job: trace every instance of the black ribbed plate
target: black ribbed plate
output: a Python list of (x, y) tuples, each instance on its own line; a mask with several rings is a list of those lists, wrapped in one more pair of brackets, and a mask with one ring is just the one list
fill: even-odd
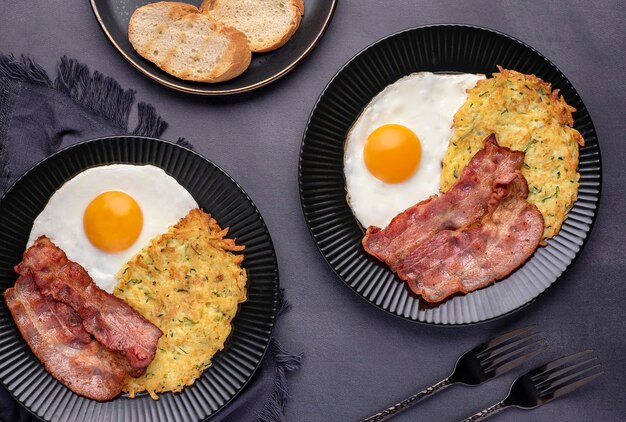
[[(132, 13), (138, 8), (155, 0), (89, 0), (98, 23), (108, 39), (115, 48), (132, 66), (145, 75), (159, 83), (176, 90), (194, 94), (215, 96), (242, 93), (253, 90), (274, 82), (292, 70), (310, 53), (320, 40), (332, 19), (338, 0), (305, 0), (305, 11), (299, 28), (289, 41), (282, 47), (274, 51), (266, 53), (253, 53), (250, 66), (243, 74), (231, 80), (218, 83), (202, 83), (183, 80), (172, 76), (138, 54), (128, 40), (128, 26)], [(203, 1), (194, 0), (186, 2), (199, 6)]]
[(2, 292), (14, 284), (17, 277), (12, 267), (21, 260), (34, 218), (41, 212), (50, 197), (63, 183), (87, 168), (114, 163), (151, 164), (161, 168), (190, 192), (201, 208), (213, 215), (222, 227), (230, 227), (229, 237), (236, 237), (239, 243), (246, 246), (243, 265), (248, 273), (248, 300), (242, 304), (233, 324), (233, 331), (223, 350), (215, 355), (213, 363), (195, 383), (178, 394), (168, 393), (160, 395), (159, 401), (154, 401), (145, 393), (132, 400), (125, 396), (101, 404), (77, 395), (57, 381), (44, 369), (22, 338), (4, 301), (0, 299), (0, 380), (14, 397), (34, 414), (46, 421), (167, 421), (198, 421), (214, 414), (234, 398), (249, 380), (258, 367), (268, 345), (274, 323), (278, 291), (278, 270), (272, 241), (260, 214), (248, 196), (225, 172), (203, 157), (178, 145), (154, 139), (135, 137), (113, 137), (94, 140), (69, 147), (45, 159), (20, 178), (0, 201), (0, 288)]
[[(430, 25), (400, 32), (376, 42), (359, 53), (336, 74), (320, 97), (312, 112), (305, 132), (301, 150), (299, 176), (301, 199), (304, 215), (314, 240), (325, 258), (341, 279), (358, 294), (379, 308), (410, 321), (450, 325), (467, 324), (492, 319), (520, 309), (531, 302), (555, 281), (577, 256), (586, 239), (595, 219), (601, 188), (601, 165), (599, 145), (591, 119), (583, 102), (567, 78), (547, 59), (531, 47), (507, 35), (483, 28), (461, 25)], [(484, 73), (490, 75), (497, 70), (496, 65), (537, 76), (551, 83), (577, 111), (574, 115), (575, 127), (585, 139), (585, 146), (580, 149), (579, 171), (581, 175), (579, 196), (559, 234), (548, 242), (548, 247), (540, 247), (529, 261), (506, 279), (486, 288), (461, 296), (454, 297), (438, 305), (425, 305), (386, 266), (367, 254), (361, 246), (363, 232), (347, 205), (343, 170), (344, 144), (347, 133), (363, 109), (383, 88), (404, 76), (419, 71)]]

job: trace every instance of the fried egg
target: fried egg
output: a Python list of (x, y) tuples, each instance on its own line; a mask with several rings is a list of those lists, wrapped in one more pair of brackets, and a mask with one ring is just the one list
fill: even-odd
[(387, 87), (369, 102), (351, 129), (346, 140), (344, 160), (344, 171), (348, 201), (355, 216), (365, 229), (370, 226), (386, 227), (394, 216), (420, 201), (438, 193), (442, 162), (452, 131), (453, 116), (465, 101), (468, 95), (466, 91), (474, 86), (485, 75), (465, 74), (436, 74), (428, 72), (419, 72), (404, 77)]
[(116, 283), (115, 273), (153, 238), (163, 233), (191, 210), (198, 207), (191, 194), (173, 178), (157, 167), (149, 165), (133, 165), (115, 164), (88, 169), (68, 181), (54, 193), (43, 210), (34, 221), (28, 243), (29, 247), (39, 236), (46, 235), (65, 252), (69, 259), (83, 266), (98, 286), (111, 294)]

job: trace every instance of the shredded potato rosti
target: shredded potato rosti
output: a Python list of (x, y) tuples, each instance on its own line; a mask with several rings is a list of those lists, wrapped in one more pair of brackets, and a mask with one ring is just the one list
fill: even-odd
[(117, 275), (118, 283), (113, 294), (125, 301), (165, 333), (158, 342), (156, 356), (144, 375), (138, 378), (126, 377), (124, 389), (132, 398), (140, 391), (147, 391), (153, 399), (158, 399), (157, 393), (170, 391), (178, 392), (195, 381), (210, 364), (214, 354), (222, 348), (231, 331), (231, 321), (237, 312), (238, 304), (246, 300), (246, 272), (241, 266), (244, 257), (230, 252), (244, 250), (243, 246), (236, 245), (234, 240), (224, 238), (228, 229), (222, 230), (214, 219), (199, 209), (194, 209), (164, 234), (156, 238), (121, 268)]
[(580, 145), (585, 144), (580, 132), (572, 128), (573, 122), (572, 112), (576, 110), (567, 104), (557, 90), (552, 90), (551, 85), (533, 75), (528, 75), (498, 67), (500, 71), (491, 78), (480, 81), (469, 91), (469, 97), (455, 115), (453, 123), (454, 133), (450, 140), (442, 165), (441, 191), (445, 192), (454, 184), (463, 169), (475, 153), (482, 148), (484, 138), (494, 132), (499, 144), (515, 150), (526, 151), (526, 156), (522, 172), (527, 180), (530, 192), (527, 200), (537, 206), (544, 217), (545, 224), (544, 239), (556, 235), (577, 197), (580, 176), (577, 172)]

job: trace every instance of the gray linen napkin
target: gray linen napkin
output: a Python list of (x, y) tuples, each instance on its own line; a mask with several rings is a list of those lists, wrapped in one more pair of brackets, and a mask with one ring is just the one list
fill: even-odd
[[(141, 136), (159, 137), (167, 127), (166, 122), (159, 116), (151, 105), (141, 102), (137, 104), (137, 126), (131, 131), (128, 127), (129, 116), (135, 100), (135, 91), (122, 89), (115, 80), (96, 71), (92, 73), (86, 66), (66, 57), (61, 58), (56, 79), (52, 81), (44, 69), (28, 58), (0, 55), (0, 196), (20, 176), (34, 164), (59, 149), (87, 139), (113, 135), (131, 134)], [(284, 408), (288, 395), (286, 373), (298, 369), (302, 355), (287, 354), (276, 340), (272, 339), (267, 353), (259, 369), (249, 384), (235, 399), (212, 419), (218, 421), (285, 421)], [(15, 401), (0, 384), (0, 421), (25, 422), (38, 420)], [(278, 315), (288, 309), (288, 305), (283, 301), (282, 292)], [(186, 140), (179, 139), (177, 143), (192, 147)]]

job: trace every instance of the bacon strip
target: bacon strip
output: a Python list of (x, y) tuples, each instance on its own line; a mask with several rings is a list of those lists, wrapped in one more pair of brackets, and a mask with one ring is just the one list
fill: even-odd
[(103, 401), (110, 400), (120, 394), (126, 372), (127, 364), (119, 355), (106, 349), (98, 342), (92, 339), (82, 326), (81, 318), (68, 306), (40, 293), (31, 277), (20, 276), (13, 288), (6, 289), (4, 296), (7, 305), (13, 316), (22, 335), (35, 355), (55, 378), (76, 393), (95, 400)]
[(536, 249), (542, 237), (544, 224), (543, 217), (537, 208), (525, 200), (528, 194), (527, 182), (520, 173), (512, 174), (510, 183), (499, 185), (492, 196), (487, 213), (477, 223), (458, 230), (443, 230), (422, 243), (410, 252), (402, 262), (398, 270), (398, 276), (407, 281), (412, 291), (420, 295), (428, 302), (439, 302), (449, 296), (458, 292), (466, 293), (486, 286), (505, 277), (526, 261)]
[(82, 266), (67, 259), (66, 254), (46, 237), (42, 235), (24, 254), (23, 261), (14, 268), (16, 272), (24, 276), (30, 275), (43, 295), (51, 297), (71, 307), (82, 320), (84, 329), (108, 349), (119, 352), (126, 358), (131, 369), (130, 374), (137, 377), (143, 374), (155, 355), (157, 343), (162, 334), (161, 330), (147, 320), (122, 300), (104, 291), (97, 286)]
[(505, 277), (529, 258), (541, 240), (543, 229), (543, 217), (535, 206), (527, 202), (528, 186), (520, 171), (525, 153), (498, 146), (494, 134), (484, 140), (484, 148), (472, 158), (458, 180), (447, 193), (426, 199), (396, 216), (386, 228), (369, 227), (362, 241), (365, 250), (385, 263), (402, 279), (407, 281), (411, 290), (430, 302), (439, 302), (457, 292), (469, 292), (485, 286)]
[(484, 140), (484, 148), (475, 155), (462, 172), (460, 178), (447, 193), (437, 196), (433, 196), (409, 208), (395, 217), (385, 229), (372, 226), (368, 228), (362, 243), (366, 251), (388, 264), (394, 273), (406, 255), (418, 244), (442, 230), (455, 230), (473, 222), (482, 217), (487, 210), (487, 204), (493, 190), (493, 186), (497, 179), (519, 170), (523, 164), (524, 152), (515, 152), (497, 145), (495, 135), (492, 134)]

